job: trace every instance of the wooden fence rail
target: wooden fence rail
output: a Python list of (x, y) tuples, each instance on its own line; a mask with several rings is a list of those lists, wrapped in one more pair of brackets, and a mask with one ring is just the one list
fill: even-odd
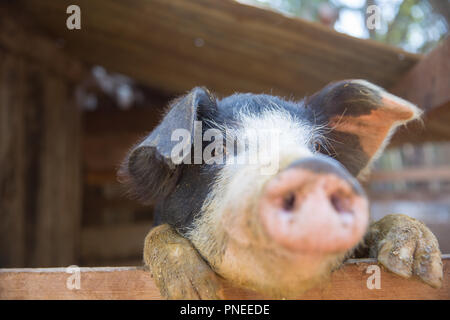
[[(103, 268), (79, 268), (79, 289), (73, 286), (69, 290), (67, 283), (77, 285), (73, 274), (68, 273), (66, 268), (26, 269), (0, 269), (0, 299), (151, 299), (161, 299), (159, 292), (151, 278), (150, 274), (141, 267), (107, 267)], [(367, 271), (368, 266), (377, 264), (375, 259), (353, 260), (349, 261), (331, 276), (331, 281), (318, 288), (314, 289), (299, 297), (301, 299), (450, 299), (450, 255), (443, 255), (444, 271), (444, 280), (442, 288), (434, 289), (415, 279), (403, 279), (398, 276), (386, 271), (381, 266), (381, 289), (368, 289), (367, 282), (372, 273)], [(230, 299), (263, 299), (267, 298), (246, 290), (233, 288), (224, 283), (226, 297)]]

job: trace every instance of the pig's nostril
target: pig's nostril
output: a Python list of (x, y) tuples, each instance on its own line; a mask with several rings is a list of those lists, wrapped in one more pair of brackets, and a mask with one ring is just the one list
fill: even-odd
[(341, 195), (337, 193), (331, 194), (330, 201), (335, 210), (339, 213), (352, 213), (352, 210), (350, 201), (348, 198)]
[(296, 198), (294, 193), (289, 193), (288, 195), (283, 198), (283, 209), (287, 211), (292, 211), (294, 207)]

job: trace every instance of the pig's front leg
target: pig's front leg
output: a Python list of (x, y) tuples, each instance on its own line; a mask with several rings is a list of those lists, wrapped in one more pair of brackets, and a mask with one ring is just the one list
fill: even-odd
[(364, 242), (370, 257), (377, 258), (380, 263), (392, 272), (406, 278), (416, 275), (426, 283), (434, 287), (438, 288), (442, 286), (443, 270), (441, 256), (437, 239), (431, 231), (421, 222), (405, 215), (397, 214), (392, 214), (384, 217), (370, 226)]
[(216, 274), (201, 257), (189, 241), (177, 233), (173, 228), (166, 224), (153, 228), (146, 237), (144, 249), (144, 259), (145, 263), (149, 268), (156, 284), (159, 289), (162, 296), (168, 299), (219, 299), (223, 298), (222, 296), (220, 280)]

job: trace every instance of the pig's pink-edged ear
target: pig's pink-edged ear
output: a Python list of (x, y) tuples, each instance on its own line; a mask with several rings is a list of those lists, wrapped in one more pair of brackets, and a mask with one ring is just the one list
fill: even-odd
[[(191, 140), (190, 143), (192, 145), (195, 134), (195, 121), (199, 119), (201, 112), (209, 112), (216, 107), (216, 103), (215, 99), (206, 88), (196, 87), (184, 96), (175, 100), (170, 106), (168, 111), (158, 126), (143, 140), (131, 149), (122, 164), (118, 172), (118, 180), (129, 188), (130, 194), (142, 202), (147, 204), (155, 201), (161, 197), (169, 193), (175, 186), (181, 171), (181, 159), (176, 159), (180, 162), (175, 163), (172, 157), (172, 150), (180, 141), (172, 141), (172, 133), (176, 130), (183, 129), (190, 133)], [(184, 158), (192, 155), (186, 154)]]
[(305, 100), (305, 107), (310, 110), (311, 121), (316, 125), (326, 127), (321, 130), (324, 146), (321, 150), (341, 162), (354, 176), (361, 177), (367, 172), (372, 162), (383, 150), (388, 143), (390, 138), (398, 127), (420, 117), (421, 111), (414, 105), (407, 101), (389, 93), (380, 87), (364, 80), (346, 80), (332, 83)]

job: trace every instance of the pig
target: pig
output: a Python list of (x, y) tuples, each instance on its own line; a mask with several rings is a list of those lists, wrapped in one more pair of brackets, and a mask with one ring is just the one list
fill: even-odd
[[(161, 122), (150, 134), (131, 149), (119, 171), (119, 176), (138, 201), (155, 204), (155, 225), (145, 238), (144, 261), (163, 297), (170, 299), (223, 299), (223, 279), (236, 286), (250, 289), (272, 298), (293, 298), (322, 283), (349, 257), (373, 257), (389, 270), (403, 277), (415, 276), (433, 287), (441, 287), (443, 272), (438, 240), (422, 222), (401, 214), (389, 215), (376, 222), (369, 222), (368, 198), (360, 184), (396, 129), (410, 121), (420, 118), (421, 112), (416, 106), (365, 80), (344, 80), (331, 83), (316, 93), (299, 101), (292, 101), (265, 94), (237, 93), (219, 100), (205, 88), (197, 87), (171, 103)], [(275, 133), (276, 153), (269, 144), (259, 143), (264, 140), (264, 132)], [(254, 152), (266, 161), (242, 161), (243, 155)], [(215, 148), (210, 148), (211, 135), (205, 139), (208, 130), (215, 130)], [(181, 137), (173, 134), (180, 130), (189, 134), (180, 148)], [(227, 142), (241, 137), (241, 147)], [(251, 149), (249, 141), (258, 141), (256, 148)], [(204, 153), (211, 154), (210, 160), (203, 157)]]

